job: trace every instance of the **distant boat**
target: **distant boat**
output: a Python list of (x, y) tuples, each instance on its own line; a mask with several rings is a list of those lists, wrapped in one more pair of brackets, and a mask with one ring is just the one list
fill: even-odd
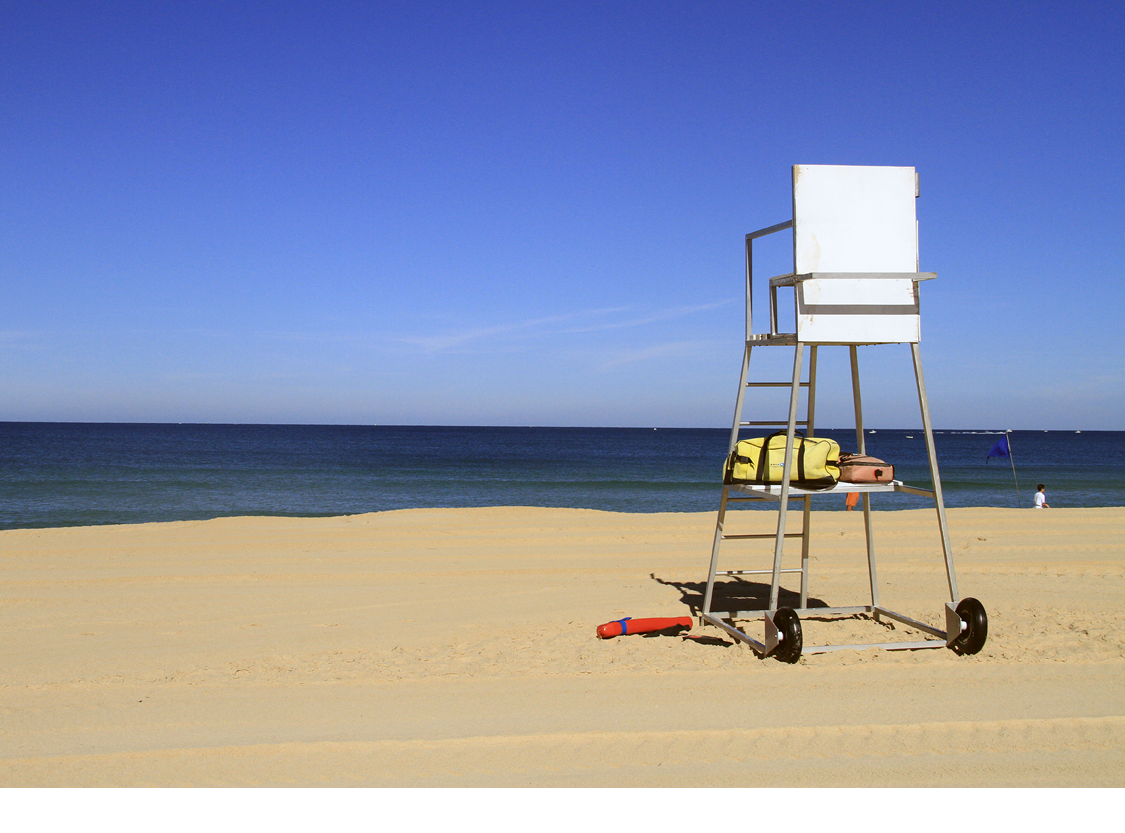
[(869, 430), (869, 434), (873, 434), (877, 432), (874, 430)]
[(1076, 430), (1076, 432), (1074, 433), (1078, 434), (1082, 433), (1081, 430)]
[(906, 435), (906, 438), (914, 439), (913, 435)]

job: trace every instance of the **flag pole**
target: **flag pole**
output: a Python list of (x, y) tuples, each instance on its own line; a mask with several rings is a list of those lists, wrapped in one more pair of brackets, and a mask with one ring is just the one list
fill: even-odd
[(1010, 430), (1006, 434), (1009, 458), (1011, 463), (1017, 498), (1017, 506), (1022, 509), (1022, 502), (1020, 496), (1018, 485), (1018, 479), (1014, 464), (1014, 458), (1011, 447)]

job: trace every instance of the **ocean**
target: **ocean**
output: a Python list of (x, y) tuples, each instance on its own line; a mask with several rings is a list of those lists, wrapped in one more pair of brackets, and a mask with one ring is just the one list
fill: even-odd
[[(32, 423), (0, 422), (0, 529), (171, 521), (247, 515), (326, 516), (423, 507), (471, 507), (509, 505), (588, 508), (621, 512), (715, 512), (730, 429), (561, 428), (277, 425)], [(1125, 506), (1125, 431), (1014, 431), (1011, 440), (1022, 507), (1030, 506), (1037, 482), (1045, 483), (1051, 507)], [(944, 429), (934, 435), (947, 506), (1017, 507), (1017, 495), (1008, 459), (985, 459), (1001, 432)], [(922, 430), (876, 429), (867, 435), (867, 452), (896, 465), (896, 478), (926, 488), (930, 482)], [(873, 507), (888, 510), (933, 506), (931, 501), (906, 495), (874, 495)], [(855, 429), (819, 430), (816, 434), (837, 439), (844, 451), (855, 449)], [(814, 509), (843, 510), (843, 496), (814, 497)]]

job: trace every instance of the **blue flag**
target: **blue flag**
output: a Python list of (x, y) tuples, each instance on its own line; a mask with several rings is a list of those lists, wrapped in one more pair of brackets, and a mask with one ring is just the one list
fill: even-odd
[(1001, 457), (1003, 458), (1010, 457), (1010, 450), (1008, 442), (1008, 437), (1006, 434), (1002, 439), (996, 442), (986, 457), (986, 462), (993, 457)]

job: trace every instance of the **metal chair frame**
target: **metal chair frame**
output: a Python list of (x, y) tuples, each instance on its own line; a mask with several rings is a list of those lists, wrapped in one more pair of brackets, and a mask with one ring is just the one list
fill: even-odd
[[(728, 453), (734, 451), (742, 427), (784, 426), (787, 438), (781, 483), (768, 485), (736, 484), (723, 486), (722, 490), (701, 617), (764, 656), (784, 646), (785, 632), (776, 625), (782, 575), (800, 573), (800, 603), (795, 614), (830, 618), (868, 614), (877, 621), (885, 617), (934, 637), (920, 640), (864, 644), (803, 646), (799, 653), (812, 654), (848, 649), (882, 648), (891, 650), (953, 647), (968, 626), (957, 610), (958, 592), (918, 341), (910, 341), (910, 346), (933, 489), (914, 487), (898, 481), (884, 484), (852, 484), (840, 482), (828, 491), (810, 491), (792, 485), (793, 441), (799, 425), (809, 437), (814, 435), (815, 420), (817, 349), (827, 346), (846, 346), (849, 351), (858, 453), (865, 454), (865, 437), (860, 387), (857, 346), (884, 343), (862, 335), (860, 341), (802, 341), (800, 316), (792, 333), (778, 331), (777, 289), (791, 286), (799, 294), (802, 282), (847, 279), (855, 281), (909, 280), (913, 286), (914, 307), (888, 307), (889, 314), (918, 315), (919, 282), (937, 277), (935, 273), (905, 272), (797, 273), (797, 254), (793, 272), (769, 279), (770, 331), (761, 335), (753, 333), (753, 240), (796, 227), (794, 219), (746, 234), (746, 338)], [(945, 628), (921, 622), (880, 604), (870, 497), (877, 492), (898, 492), (930, 498), (934, 501), (949, 590), (949, 600), (945, 605)], [(850, 606), (808, 608), (811, 501), (815, 496), (857, 492), (862, 499), (870, 595), (866, 602)], [(754, 610), (715, 610), (716, 578), (755, 575), (770, 575), (768, 607)], [(775, 500), (778, 504), (776, 533), (726, 534), (723, 529), (729, 504), (747, 500)], [(774, 539), (773, 566), (767, 570), (718, 570), (723, 542), (735, 539)], [(794, 357), (791, 381), (749, 382), (750, 358), (754, 347), (793, 347)], [(743, 421), (742, 416), (748, 388), (790, 388), (788, 417), (786, 421)], [(785, 539), (801, 538), (801, 568), (782, 569)], [(801, 500), (803, 525), (800, 532), (786, 531), (791, 499)], [(764, 621), (763, 639), (755, 639), (734, 622), (759, 618)], [(806, 420), (797, 421), (801, 388), (807, 391)], [(806, 348), (809, 353), (808, 381), (801, 379)], [(844, 310), (856, 314), (872, 313), (872, 307)], [(798, 296), (795, 311), (799, 314), (803, 307)], [(815, 318), (815, 310), (805, 321)]]

